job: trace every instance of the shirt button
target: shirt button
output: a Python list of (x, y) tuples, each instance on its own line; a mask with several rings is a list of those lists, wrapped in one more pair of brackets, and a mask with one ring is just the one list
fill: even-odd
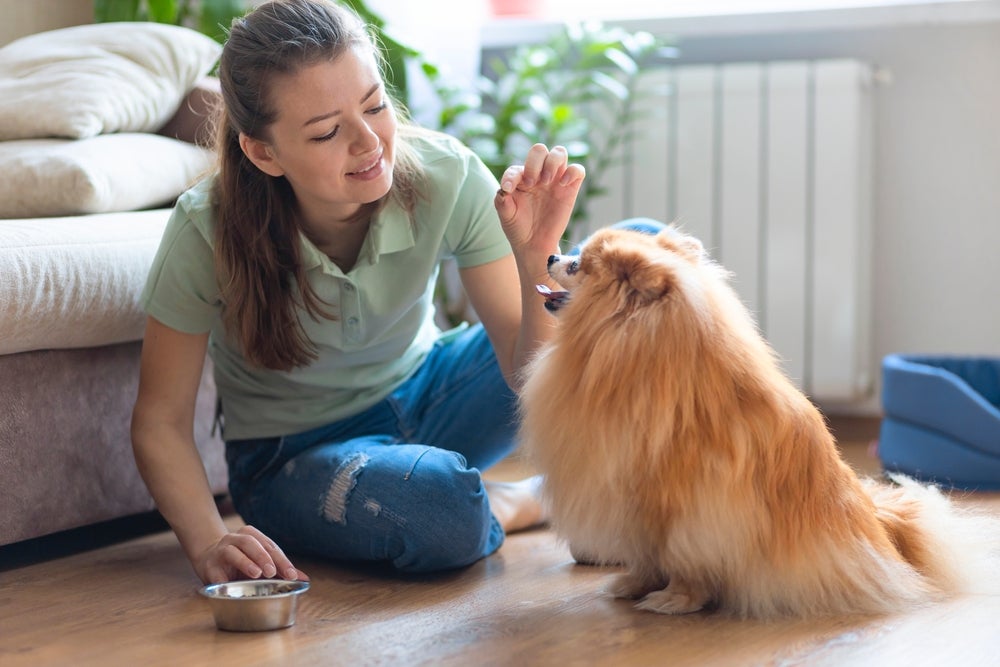
[(348, 318), (347, 323), (348, 325), (352, 327), (356, 327), (359, 323), (359, 319), (356, 317), (351, 316), (353, 317)]
[(351, 283), (345, 283), (344, 285), (344, 289), (349, 292), (353, 292), (355, 289), (354, 285)]

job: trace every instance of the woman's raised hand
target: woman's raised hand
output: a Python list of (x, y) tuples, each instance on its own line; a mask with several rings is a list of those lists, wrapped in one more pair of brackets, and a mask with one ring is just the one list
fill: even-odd
[(568, 225), (579, 190), (586, 174), (582, 165), (569, 163), (566, 149), (559, 145), (550, 149), (543, 144), (535, 144), (529, 151), (523, 165), (513, 165), (507, 168), (501, 179), (501, 187), (495, 198), (494, 203), (504, 230), (515, 252), (536, 252), (550, 254), (555, 251)]

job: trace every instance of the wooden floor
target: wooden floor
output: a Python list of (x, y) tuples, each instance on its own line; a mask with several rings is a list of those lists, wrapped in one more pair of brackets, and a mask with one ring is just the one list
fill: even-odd
[[(978, 595), (889, 618), (765, 624), (735, 621), (708, 614), (668, 617), (634, 610), (628, 602), (611, 599), (603, 590), (614, 569), (575, 565), (566, 548), (546, 529), (511, 535), (498, 553), (462, 571), (434, 577), (402, 578), (377, 569), (349, 568), (298, 559), (298, 564), (312, 576), (312, 588), (301, 600), (297, 623), (287, 630), (245, 634), (216, 631), (207, 605), (196, 593), (198, 583), (170, 532), (159, 532), (88, 551), (0, 571), (0, 665), (210, 665), (214, 667), (262, 665), (680, 665), (820, 665), (840, 666), (1000, 665), (1000, 595)], [(879, 471), (868, 447), (866, 428), (847, 427), (840, 434), (847, 459), (864, 472)], [(1000, 514), (1000, 497), (992, 495), (968, 499)], [(520, 475), (519, 462), (513, 459), (494, 473), (496, 477)]]

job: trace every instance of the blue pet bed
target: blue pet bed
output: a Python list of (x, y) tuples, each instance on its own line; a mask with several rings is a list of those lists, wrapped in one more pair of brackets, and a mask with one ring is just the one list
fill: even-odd
[(882, 397), (884, 414), (878, 444), (879, 457), (886, 470), (899, 472), (944, 486), (970, 490), (1000, 490), (1000, 358), (984, 358), (900, 355), (888, 355), (882, 361), (883, 378)]

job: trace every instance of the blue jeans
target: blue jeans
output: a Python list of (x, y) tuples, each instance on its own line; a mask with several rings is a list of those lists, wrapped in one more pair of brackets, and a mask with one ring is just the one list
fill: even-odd
[[(419, 370), (386, 399), (357, 415), (302, 433), (281, 437), (226, 442), (230, 495), (239, 514), (289, 551), (340, 560), (388, 562), (402, 572), (426, 572), (463, 567), (493, 553), (503, 542), (505, 533), (491, 512), (480, 473), (513, 451), (516, 433), (516, 397), (503, 378), (492, 347), (480, 324), (437, 343)], [(664, 225), (648, 219), (632, 219), (614, 225), (654, 233)]]
[(503, 379), (490, 343), (481, 325), (472, 326), (452, 339), (439, 340), (417, 373), (381, 402), (359, 414), (310, 431), (283, 437), (226, 442), (232, 500), (239, 514), (289, 551), (351, 561), (387, 561), (402, 572), (426, 572), (466, 566), (494, 552), (504, 541), (504, 532), (492, 514), (479, 471), (496, 463), (513, 449), (516, 431), (516, 397)]

